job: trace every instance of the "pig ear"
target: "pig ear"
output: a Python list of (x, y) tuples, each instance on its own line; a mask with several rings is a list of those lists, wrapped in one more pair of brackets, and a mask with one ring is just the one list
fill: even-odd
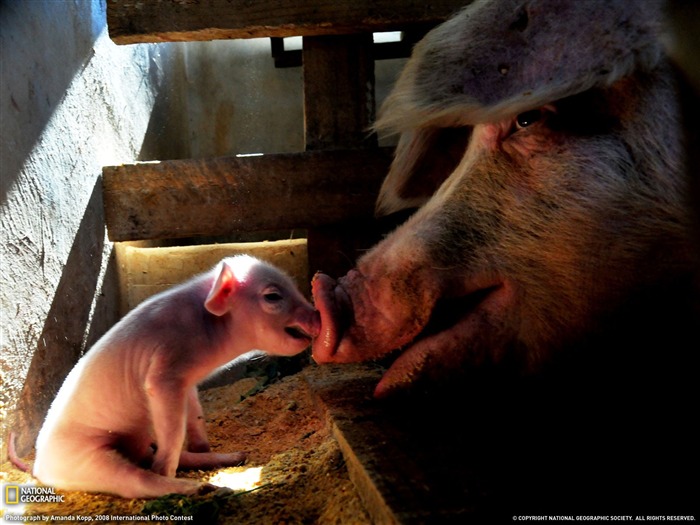
[(383, 216), (409, 208), (419, 207), (427, 201), (458, 165), (466, 149), (472, 127), (457, 127), (455, 128), (424, 128), (403, 133), (399, 140), (390, 170), (382, 185), (376, 205), (376, 216)]
[(206, 309), (211, 313), (218, 316), (222, 316), (230, 310), (230, 306), (231, 300), (239, 284), (230, 266), (225, 261), (221, 265), (221, 270), (206, 299), (204, 304)]

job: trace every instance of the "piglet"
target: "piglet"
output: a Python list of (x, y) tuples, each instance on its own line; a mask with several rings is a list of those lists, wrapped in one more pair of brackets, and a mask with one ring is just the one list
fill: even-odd
[(243, 452), (224, 454), (210, 452), (197, 385), (217, 368), (246, 352), (255, 349), (282, 356), (291, 356), (304, 350), (320, 332), (319, 314), (302, 295), (289, 277), (273, 266), (250, 256), (241, 255), (224, 259), (212, 270), (148, 299), (129, 313), (99, 340), (95, 346), (81, 358), (66, 379), (52, 404), (37, 439), (33, 475), (42, 482), (62, 489), (109, 493), (128, 498), (151, 498), (171, 493), (194, 494), (208, 486), (196, 480), (175, 478), (177, 467), (201, 469), (241, 464), (246, 458)]

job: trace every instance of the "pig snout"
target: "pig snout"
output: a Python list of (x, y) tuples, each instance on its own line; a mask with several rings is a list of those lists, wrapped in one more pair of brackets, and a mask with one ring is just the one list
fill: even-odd
[[(318, 362), (350, 362), (376, 358), (411, 341), (426, 323), (432, 300), (420, 292), (425, 291), (409, 282), (393, 279), (385, 272), (372, 270), (367, 266), (352, 270), (337, 282), (323, 274), (316, 274), (312, 284), (312, 291), (316, 305), (321, 315), (321, 331), (313, 346), (313, 357)], [(371, 278), (363, 270), (372, 271)], [(396, 293), (404, 300), (396, 301)]]
[[(457, 365), (463, 358), (461, 350), (466, 344), (479, 348), (479, 335), (490, 324), (499, 322), (506, 316), (514, 299), (515, 285), (492, 274), (466, 276), (452, 272), (426, 272), (419, 268), (407, 271), (403, 268), (377, 270), (375, 264), (364, 264), (360, 260), (360, 266), (336, 281), (323, 274), (317, 274), (312, 284), (313, 297), (321, 317), (321, 330), (313, 345), (313, 357), (317, 363), (340, 363), (372, 360), (394, 352), (397, 356), (375, 389), (375, 397), (383, 397), (413, 381), (419, 376), (430, 377), (444, 375), (444, 368)], [(476, 361), (485, 355), (477, 350), (473, 357)]]
[(312, 356), (317, 363), (343, 363), (368, 360), (379, 357), (406, 342), (419, 327), (411, 327), (407, 319), (400, 319), (395, 309), (381, 299), (387, 295), (379, 289), (380, 284), (371, 282), (356, 269), (336, 281), (324, 274), (316, 274), (312, 283), (313, 298), (321, 316), (321, 330), (312, 347)]

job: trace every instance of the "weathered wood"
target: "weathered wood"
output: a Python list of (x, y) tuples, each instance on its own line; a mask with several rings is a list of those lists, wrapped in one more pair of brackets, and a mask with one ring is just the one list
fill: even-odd
[(410, 525), (439, 524), (488, 523), (475, 518), (489, 505), (490, 488), (480, 476), (481, 465), (478, 448), (470, 448), (472, 428), (468, 428), (465, 438), (456, 433), (455, 427), (465, 427), (464, 422), (459, 423), (459, 414), (451, 403), (439, 398), (432, 399), (439, 404), (426, 403), (422, 397), (383, 401), (374, 399), (372, 393), (384, 370), (374, 364), (346, 364), (309, 367), (304, 370), (304, 376), (320, 408), (324, 412), (341, 449), (351, 478), (373, 523)]
[(394, 0), (341, 0), (330, 2), (299, 0), (294, 2), (231, 0), (201, 0), (195, 3), (188, 0), (107, 0), (107, 20), (110, 37), (116, 44), (127, 44), (153, 42), (209, 40), (217, 39), (327, 35), (400, 30), (414, 26), (438, 24), (470, 0), (434, 0), (427, 2), (398, 2)]
[(315, 150), (377, 146), (376, 136), (369, 133), (368, 128), (375, 121), (374, 68), (371, 33), (356, 35), (305, 37), (303, 41), (303, 76), (304, 82), (305, 150)]
[[(372, 48), (373, 60), (383, 60), (410, 57), (414, 45), (425, 36), (425, 35), (433, 26), (432, 24), (428, 26), (422, 26), (409, 30), (402, 30), (400, 40), (396, 41), (373, 43)], [(303, 63), (302, 53), (302, 49), (294, 49), (286, 50), (284, 43), (285, 39), (281, 37), (270, 37), (271, 54), (275, 62), (275, 67), (282, 68), (300, 67)]]
[[(304, 110), (305, 149), (310, 150), (329, 150), (348, 147), (377, 148), (377, 136), (367, 131), (375, 117), (374, 66), (371, 34), (304, 37), (303, 48)], [(355, 220), (350, 223), (340, 223), (323, 225), (308, 230), (310, 269), (321, 270), (331, 275), (341, 275), (353, 266), (360, 250), (368, 248), (376, 238), (371, 220)]]
[(178, 160), (107, 167), (103, 168), (103, 192), (107, 230), (111, 241), (176, 238), (207, 235), (216, 236), (234, 232), (304, 228), (337, 222), (364, 219), (372, 216), (379, 187), (391, 161), (392, 147), (368, 150), (345, 150), (266, 155), (251, 157), (226, 157), (198, 160)]
[[(378, 367), (360, 364), (348, 365), (325, 365), (317, 367), (308, 367), (303, 371), (303, 375), (320, 410), (325, 416), (342, 452), (349, 475), (373, 523), (390, 525), (398, 523), (396, 515), (397, 510), (390, 505), (380, 487), (382, 473), (377, 470), (372, 457), (363, 448), (367, 440), (380, 439), (371, 446), (375, 449), (382, 450), (387, 448), (383, 441), (385, 437), (377, 427), (376, 420), (379, 413), (379, 407), (372, 397), (372, 389), (382, 376)], [(380, 466), (385, 467), (388, 462), (381, 461)], [(393, 477), (394, 473), (389, 471), (388, 476)], [(366, 435), (366, 440), (362, 438), (362, 434)]]

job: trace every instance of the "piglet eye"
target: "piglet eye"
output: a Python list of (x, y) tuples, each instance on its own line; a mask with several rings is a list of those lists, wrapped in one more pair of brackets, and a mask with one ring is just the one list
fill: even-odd
[(525, 128), (537, 122), (542, 119), (543, 113), (542, 109), (534, 109), (536, 110), (531, 110), (521, 113), (516, 116), (516, 123), (517, 129)]
[(280, 292), (276, 287), (268, 287), (263, 293), (263, 297), (267, 303), (276, 303), (283, 300), (283, 296)]

